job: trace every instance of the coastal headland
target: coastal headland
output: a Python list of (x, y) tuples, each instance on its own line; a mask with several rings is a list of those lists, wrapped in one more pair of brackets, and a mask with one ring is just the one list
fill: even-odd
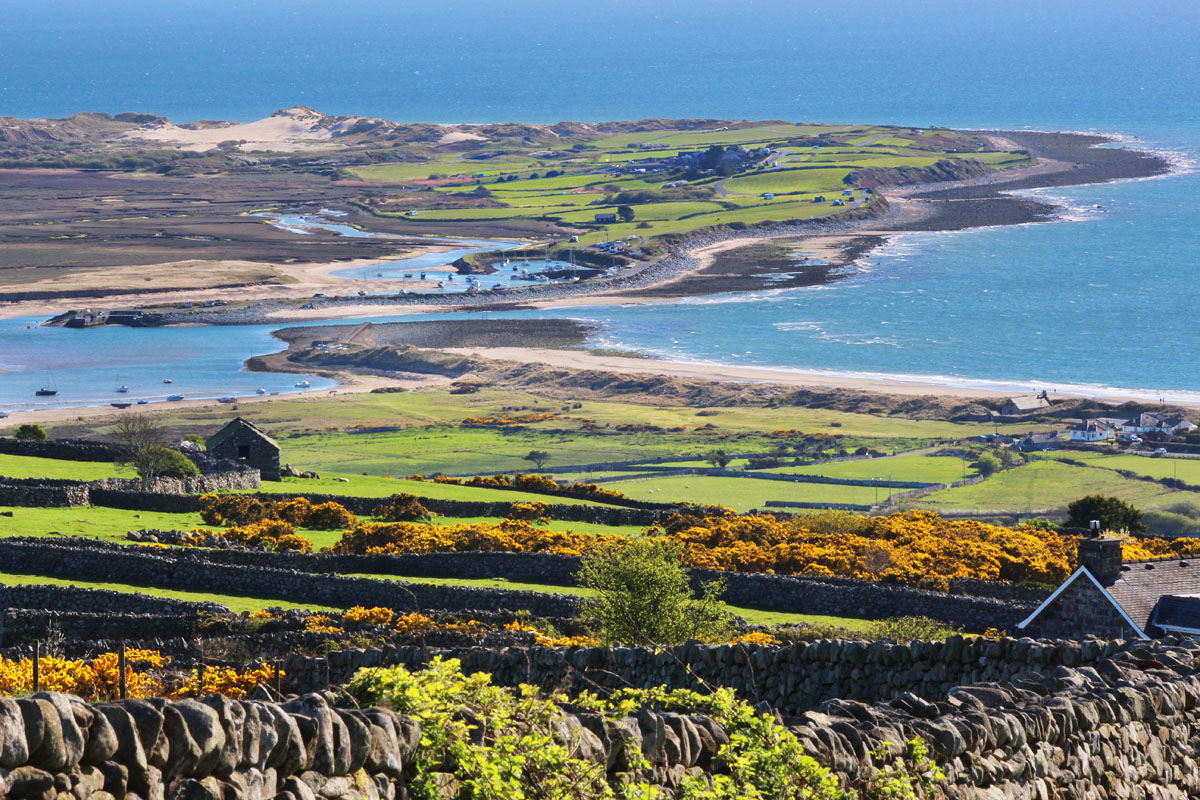
[[(264, 142), (197, 151), (202, 139), (160, 122), (63, 140), (53, 162), (42, 152), (17, 163), (0, 162), (0, 208), (9, 220), (0, 232), (0, 316), (55, 315), (57, 324), (220, 325), (303, 322), (436, 312), (505, 310), (664, 302), (695, 296), (822, 285), (856, 274), (856, 262), (895, 234), (1051, 221), (1059, 210), (1019, 190), (1155, 176), (1169, 171), (1167, 160), (1092, 134), (931, 129), (700, 120), (645, 120), (592, 126), (450, 126), (429, 146), (429, 129), (387, 128), (399, 141), (385, 163), (365, 154), (379, 139), (373, 134), (294, 136), (271, 151)], [(564, 362), (540, 331), (474, 320), (461, 323), (459, 347), (441, 342), (446, 353), (638, 373), (650, 368), (679, 377), (862, 389), (897, 394), (945, 393), (962, 398), (1010, 395), (1020, 387), (934, 386), (902, 379), (660, 362), (584, 352), (573, 342)], [(148, 164), (130, 171), (87, 172), (72, 165), (115, 152), (137, 152)], [(2, 121), (0, 132), (28, 128), (61, 131), (63, 121)], [(186, 157), (169, 157), (145, 148), (177, 135)], [(253, 368), (286, 369), (293, 350), (255, 360)], [(299, 131), (295, 109), (277, 113), (275, 128)], [(300, 114), (314, 131), (333, 118)], [(33, 206), (17, 211), (16, 197), (33, 194)]]

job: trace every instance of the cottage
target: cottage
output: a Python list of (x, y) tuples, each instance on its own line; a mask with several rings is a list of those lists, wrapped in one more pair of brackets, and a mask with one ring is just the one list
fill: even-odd
[(1115, 429), (1104, 421), (1096, 419), (1083, 420), (1068, 429), (1071, 441), (1086, 442), (1093, 442), (1109, 440), (1115, 438)]
[(595, 216), (595, 222), (599, 224), (604, 224), (615, 223), (617, 220), (617, 215), (614, 213), (597, 213)]
[(205, 444), (208, 453), (216, 458), (238, 461), (259, 469), (261, 480), (277, 481), (281, 480), (280, 469), (280, 446), (264, 432), (252, 423), (238, 416), (215, 434), (207, 439)]
[(1032, 433), (1012, 443), (1012, 449), (1021, 452), (1039, 452), (1057, 449), (1060, 442), (1059, 433), (1055, 432), (1048, 433)]
[(1119, 424), (1124, 434), (1159, 434), (1167, 437), (1189, 432), (1196, 429), (1196, 425), (1182, 417), (1166, 418), (1150, 413), (1142, 413)]
[(1012, 397), (1007, 400), (1001, 409), (1001, 414), (1008, 416), (1017, 416), (1034, 413), (1043, 409), (1048, 408), (1052, 405), (1045, 391), (1036, 395)]
[(1200, 635), (1200, 563), (1177, 557), (1123, 562), (1120, 539), (1095, 537), (1080, 540), (1078, 550), (1079, 568), (1027, 618), (1016, 625), (1025, 635), (1077, 639), (1090, 635), (1106, 638), (1153, 638), (1172, 633)]

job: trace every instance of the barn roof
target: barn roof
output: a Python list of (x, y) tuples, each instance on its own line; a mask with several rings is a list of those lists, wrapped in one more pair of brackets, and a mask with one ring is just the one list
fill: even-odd
[(243, 418), (237, 417), (229, 422), (220, 430), (206, 440), (206, 448), (210, 450), (214, 449), (230, 438), (244, 431), (248, 432), (275, 447), (279, 450), (279, 444), (254, 424)]

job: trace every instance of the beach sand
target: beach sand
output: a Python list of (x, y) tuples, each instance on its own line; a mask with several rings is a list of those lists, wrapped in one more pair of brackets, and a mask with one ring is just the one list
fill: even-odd
[[(1041, 392), (1041, 386), (1015, 384), (1001, 388), (989, 388), (969, 385), (957, 386), (923, 380), (918, 377), (874, 375), (834, 374), (787, 369), (668, 361), (644, 358), (603, 355), (582, 350), (560, 350), (545, 348), (496, 347), (492, 348), (441, 348), (446, 352), (469, 356), (528, 364), (542, 364), (563, 369), (604, 371), (619, 374), (656, 375), (721, 382), (773, 384), (808, 389), (849, 389), (893, 395), (914, 396), (932, 396), (968, 399), (994, 399)], [(1054, 399), (1078, 398), (1102, 400), (1106, 402), (1146, 401), (1146, 397), (1115, 392), (1099, 398), (1091, 394), (1055, 391)], [(1173, 401), (1173, 404), (1200, 408), (1200, 402), (1192, 403)]]

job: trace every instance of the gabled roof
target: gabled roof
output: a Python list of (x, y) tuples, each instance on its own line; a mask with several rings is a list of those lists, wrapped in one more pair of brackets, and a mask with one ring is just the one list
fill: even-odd
[(1107, 423), (1097, 419), (1084, 420), (1068, 429), (1074, 431), (1106, 431), (1111, 430), (1111, 426)]
[(231, 437), (242, 431), (247, 431), (279, 449), (278, 443), (252, 423), (239, 416), (229, 422), (219, 431), (207, 439), (205, 443), (208, 450), (212, 450)]
[(1163, 421), (1156, 415), (1148, 412), (1144, 412), (1127, 420), (1124, 425), (1131, 427), (1150, 428), (1159, 427)]
[(1144, 626), (1137, 623), (1126, 610), (1084, 566), (1079, 566), (1073, 574), (1065, 581), (1045, 600), (1038, 607), (1030, 616), (1018, 623), (1018, 629), (1023, 629), (1031, 623), (1046, 609), (1051, 606), (1068, 587), (1077, 580), (1085, 580), (1090, 581), (1106, 600), (1115, 608), (1125, 621), (1135, 632), (1141, 638), (1150, 638), (1145, 632)]
[(1164, 559), (1124, 562), (1120, 576), (1106, 588), (1109, 594), (1143, 630), (1150, 624), (1151, 617), (1156, 605), (1163, 596), (1183, 596), (1200, 594), (1200, 562), (1173, 557)]
[(1032, 396), (1020, 396), (1009, 398), (1008, 403), (1021, 410), (1034, 410), (1050, 406), (1050, 402), (1040, 395)]

